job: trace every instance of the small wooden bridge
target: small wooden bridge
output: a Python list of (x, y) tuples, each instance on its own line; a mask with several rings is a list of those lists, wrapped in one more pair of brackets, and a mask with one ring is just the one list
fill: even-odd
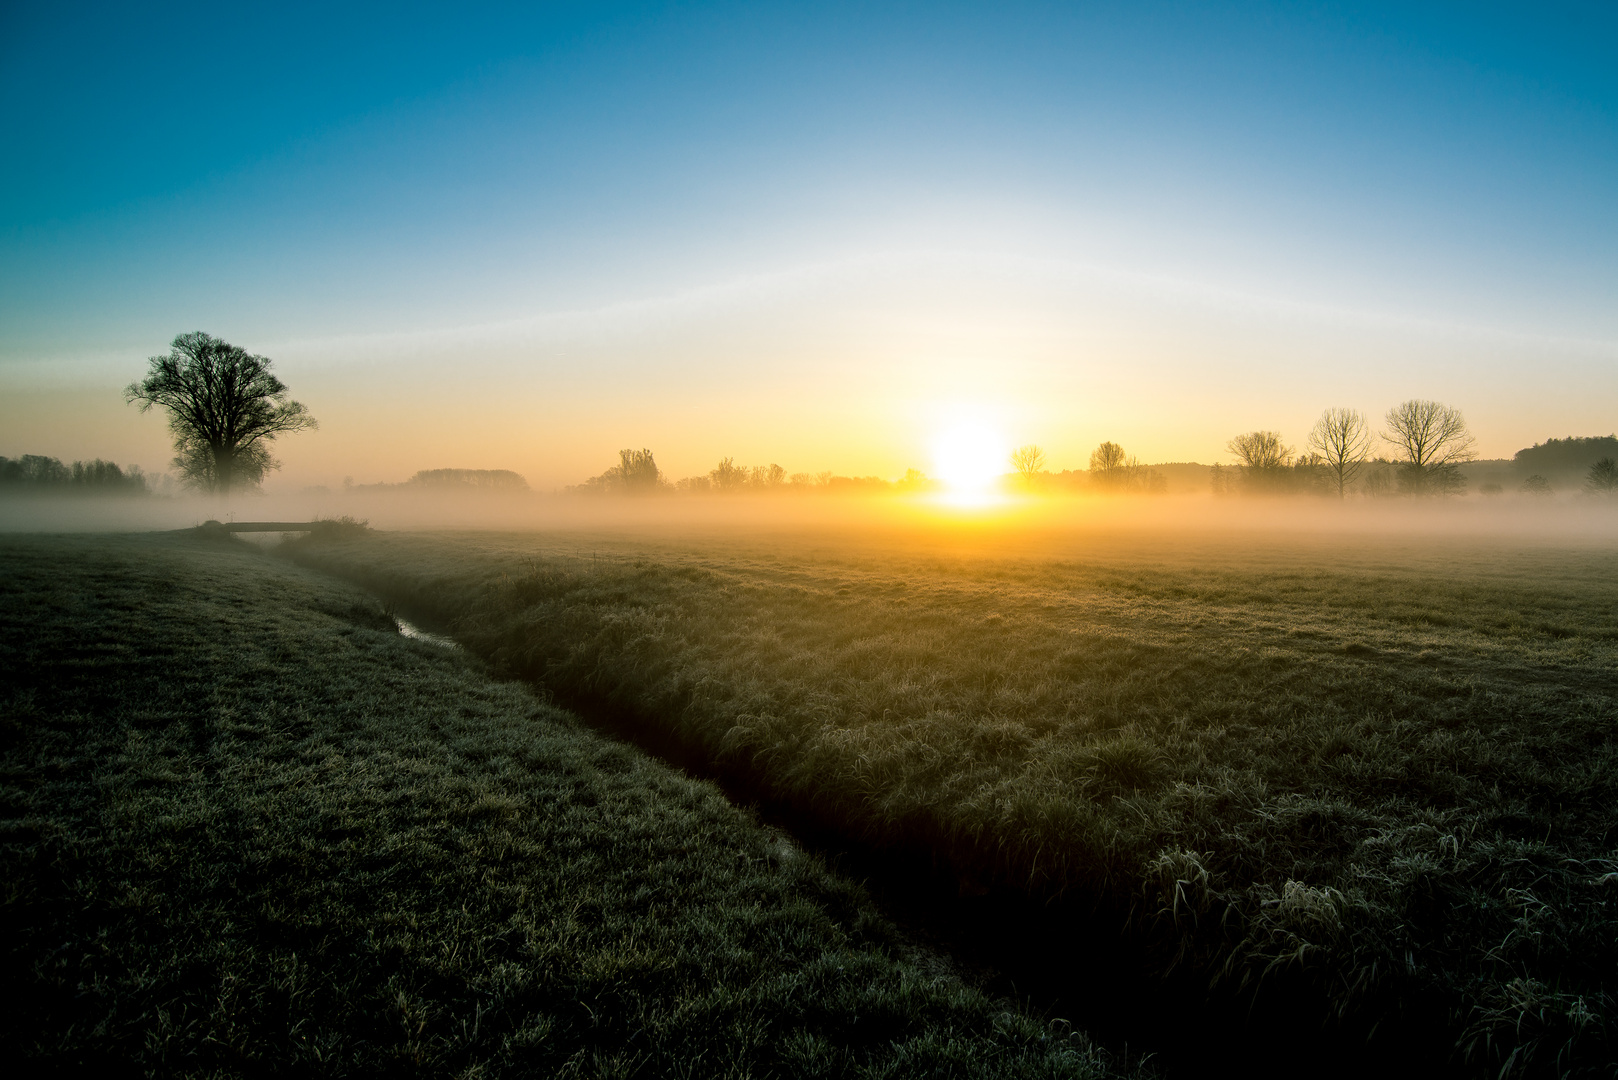
[(210, 520), (197, 527), (201, 530), (219, 531), (227, 533), (250, 532), (311, 532), (318, 526), (316, 522), (230, 522), (222, 523), (214, 520)]

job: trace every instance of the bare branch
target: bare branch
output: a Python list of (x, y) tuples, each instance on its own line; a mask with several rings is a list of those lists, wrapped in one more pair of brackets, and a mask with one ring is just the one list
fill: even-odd
[(1404, 460), (1398, 476), (1401, 487), (1411, 493), (1444, 493), (1458, 490), (1465, 484), (1456, 467), (1461, 463), (1473, 460), (1475, 439), (1468, 431), (1461, 410), (1429, 400), (1412, 399), (1390, 409), (1385, 420), (1388, 429), (1380, 437), (1395, 447)]
[(1025, 485), (1032, 485), (1043, 467), (1045, 459), (1045, 453), (1038, 445), (1028, 444), (1013, 451), (1010, 457), (1010, 461), (1013, 467), (1020, 475)]
[(1362, 469), (1370, 451), (1372, 437), (1367, 420), (1353, 408), (1330, 408), (1325, 411), (1315, 425), (1309, 437), (1309, 446), (1319, 454), (1337, 489), (1340, 498), (1344, 498), (1347, 489)]

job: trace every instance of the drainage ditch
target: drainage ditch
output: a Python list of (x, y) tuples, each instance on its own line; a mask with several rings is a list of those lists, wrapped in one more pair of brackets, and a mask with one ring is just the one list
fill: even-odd
[[(733, 802), (746, 807), (846, 876), (862, 882), (880, 909), (912, 941), (945, 957), (965, 980), (990, 994), (1014, 1000), (1038, 1015), (1069, 1022), (1125, 1063), (1146, 1059), (1168, 1078), (1219, 1074), (1274, 1075), (1304, 1069), (1317, 1078), (1358, 1077), (1377, 1072), (1459, 1075), (1448, 1038), (1449, 1024), (1441, 1003), (1421, 998), (1370, 1009), (1360, 1018), (1334, 1023), (1322, 994), (1302, 979), (1284, 972), (1244, 992), (1210, 992), (1205, 976), (1148, 974), (1142, 952), (1123, 932), (1128, 913), (1064, 898), (1043, 900), (1009, 889), (963, 890), (959, 879), (925, 852), (869, 848), (808, 817), (800, 809), (770, 800), (747, 782), (598, 698), (552, 691), (556, 702), (608, 736), (631, 744), (691, 776), (716, 782)], [(454, 639), (394, 614), (401, 635), (447, 649), (462, 648)]]

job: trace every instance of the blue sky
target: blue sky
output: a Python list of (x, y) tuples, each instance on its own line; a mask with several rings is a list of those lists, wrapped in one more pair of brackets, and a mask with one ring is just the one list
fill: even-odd
[[(326, 427), (283, 451), (288, 483), (455, 464), (517, 467), (541, 481), (569, 482), (621, 445), (654, 445), (676, 471), (697, 471), (724, 453), (812, 470), (902, 473), (941, 414), (979, 401), (1014, 441), (1039, 441), (1072, 467), (1109, 436), (1152, 460), (1218, 460), (1229, 433), (1274, 426), (1297, 442), (1322, 407), (1349, 403), (1375, 415), (1407, 396), (1437, 397), (1463, 406), (1487, 451), (1503, 453), (1554, 434), (1609, 432), (1618, 409), (1618, 10), (1611, 5), (555, 5), (469, 12), (458, 6), (77, 7), (9, 4), (0, 19), (0, 114), (8, 154), (0, 178), (0, 392), (0, 450), (162, 462), (162, 424), (124, 409), (116, 394), (175, 333), (199, 327), (268, 354)], [(413, 438), (385, 436), (403, 415)]]

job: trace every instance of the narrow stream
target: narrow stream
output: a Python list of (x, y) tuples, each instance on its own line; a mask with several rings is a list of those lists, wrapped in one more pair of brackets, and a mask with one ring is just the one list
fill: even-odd
[[(692, 755), (688, 748), (615, 714), (607, 703), (561, 697), (556, 702), (607, 736), (630, 744), (675, 769), (717, 783), (733, 803), (749, 808), (839, 872), (861, 882), (882, 911), (909, 940), (942, 956), (969, 982), (990, 993), (1016, 999), (1040, 1016), (1070, 1021), (1123, 1062), (1151, 1061), (1148, 1073), (1178, 1077), (1217, 1073), (1276, 1075), (1304, 1068), (1316, 1079), (1359, 1077), (1397, 1063), (1436, 1077), (1458, 1073), (1446, 1046), (1430, 1037), (1443, 1027), (1438, 1018), (1402, 1017), (1400, 1033), (1384, 1032), (1374, 1045), (1360, 1024), (1339, 1028), (1327, 1022), (1323, 1001), (1273, 985), (1259, 1010), (1241, 995), (1210, 1000), (1200, 979), (1146, 977), (1121, 930), (1121, 912), (1105, 912), (1071, 902), (1047, 902), (1009, 890), (993, 890), (987, 895), (963, 895), (956, 879), (921, 852), (900, 853), (867, 849), (804, 818), (797, 808), (771, 803)], [(462, 649), (457, 641), (392, 615), (400, 635), (448, 649)]]
[(450, 637), (436, 634), (423, 630), (414, 624), (396, 615), (392, 615), (393, 620), (402, 636), (448, 649), (459, 649), (462, 647)]

